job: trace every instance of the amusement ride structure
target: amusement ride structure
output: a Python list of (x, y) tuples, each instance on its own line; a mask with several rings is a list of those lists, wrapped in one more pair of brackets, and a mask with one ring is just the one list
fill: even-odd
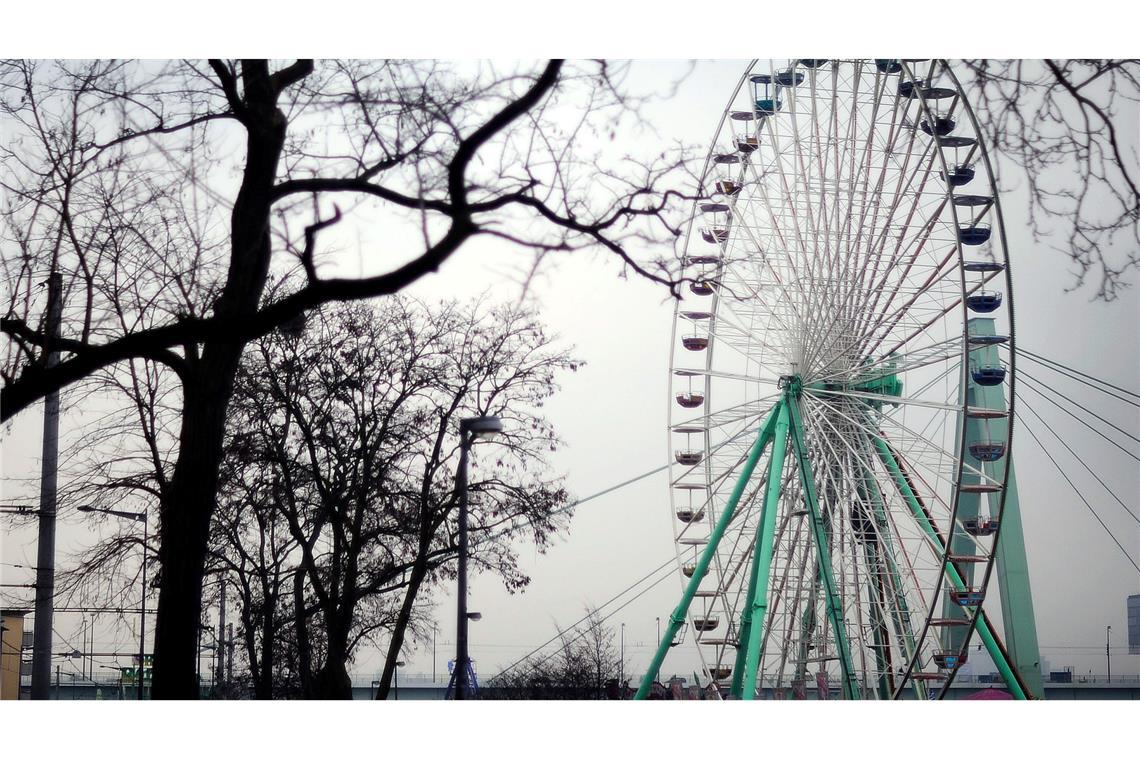
[[(1015, 699), (1040, 697), (1039, 655), (1011, 451), (1015, 340), (1009, 255), (992, 167), (962, 87), (944, 60), (800, 60), (750, 64), (720, 119), (685, 242), (686, 292), (675, 313), (670, 422), (670, 505), (683, 593), (637, 695), (646, 699), (669, 648), (686, 639), (696, 644), (706, 675), (728, 699), (804, 698), (809, 688), (826, 699), (834, 683), (844, 699), (942, 698), (979, 640)], [(996, 586), (1001, 600), (1001, 631), (982, 603)]]

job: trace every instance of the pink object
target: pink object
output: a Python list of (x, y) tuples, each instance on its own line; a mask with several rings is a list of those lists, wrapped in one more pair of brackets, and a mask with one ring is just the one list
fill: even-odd
[(988, 688), (970, 694), (964, 698), (968, 700), (1014, 700), (1013, 696), (1008, 692), (997, 688)]

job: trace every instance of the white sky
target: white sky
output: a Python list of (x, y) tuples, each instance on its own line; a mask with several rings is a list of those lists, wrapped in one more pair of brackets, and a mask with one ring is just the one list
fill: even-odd
[[(637, 279), (619, 279), (615, 264), (602, 254), (556, 258), (526, 294), (540, 307), (543, 320), (588, 363), (562, 379), (562, 390), (545, 409), (567, 443), (553, 459), (574, 495), (583, 497), (666, 463), (670, 454), (666, 431), (672, 306), (663, 290)], [(673, 542), (665, 472), (580, 507), (568, 533), (545, 556), (524, 549), (523, 564), (533, 581), (523, 594), (509, 595), (494, 578), (475, 578), (469, 608), (483, 612), (483, 620), (471, 625), (472, 654), (484, 679), (554, 635), (555, 623), (568, 625), (582, 616), (585, 604), (600, 604), (673, 555)], [(1140, 591), (1140, 578), (1021, 428), (1014, 446), (1042, 654), (1056, 670), (1069, 664), (1079, 672), (1104, 672), (1104, 626), (1113, 626), (1113, 673), (1140, 673), (1140, 657), (1126, 657), (1125, 596)], [(1013, 269), (1018, 345), (1122, 386), (1140, 390), (1140, 302), (1134, 289), (1114, 303), (1089, 302), (1090, 291), (1064, 293), (1071, 281), (1064, 256), (1031, 243), (1021, 197), (1012, 192), (1002, 197)], [(702, 63), (671, 101), (656, 105), (651, 112), (662, 138), (707, 143), (745, 62)], [(506, 276), (518, 263), (491, 241), (466, 247), (437, 273), (411, 288), (410, 293), (427, 299), (474, 296), (486, 290), (510, 299), (519, 298), (519, 289)], [(1020, 398), (1052, 424), (1134, 510), (1140, 482), (1137, 464), (1084, 430), (1030, 392)], [(656, 587), (609, 620), (626, 626), (626, 651), (634, 673), (640, 674), (656, 641), (656, 617), (667, 618), (679, 596), (679, 580), (673, 579)], [(1057, 444), (1049, 447), (1124, 545), (1140, 556), (1139, 528)], [(3, 464), (5, 479), (38, 471), (39, 407), (22, 415), (4, 435)], [(34, 565), (35, 528), (10, 531), (4, 523), (2, 562)], [(454, 597), (439, 593), (438, 669), (443, 673), (454, 648)], [(1133, 432), (1138, 430), (1137, 411), (1088, 392), (1079, 400)], [(687, 674), (699, 666), (689, 646), (672, 651), (663, 671)], [(91, 538), (84, 525), (60, 525), (60, 556)], [(646, 83), (675, 76), (683, 64), (638, 64), (637, 76)], [(431, 644), (406, 653), (406, 674), (432, 672)], [(380, 668), (380, 652), (360, 651), (353, 671), (365, 679)], [(100, 629), (97, 651), (131, 640), (124, 630), (112, 631), (109, 623)], [(58, 615), (57, 630), (78, 640), (79, 615)], [(5, 564), (1, 573), (4, 583), (24, 582), (31, 576)], [(1049, 373), (1027, 362), (1019, 366), (1036, 378), (1047, 379)], [(1136, 140), (1136, 113), (1127, 134)], [(1066, 380), (1065, 392), (1078, 390)]]

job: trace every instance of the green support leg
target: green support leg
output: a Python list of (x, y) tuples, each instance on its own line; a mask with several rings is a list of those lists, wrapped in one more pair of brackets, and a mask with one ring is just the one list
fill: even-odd
[(809, 511), (819, 564), (819, 574), (826, 597), (826, 610), (834, 635), (841, 666), (844, 697), (850, 700), (859, 699), (861, 695), (847, 634), (842, 606), (835, 580), (830, 554), (829, 537), (818, 502), (813, 473), (808, 456), (798, 399), (788, 397), (787, 404), (791, 421), (791, 437), (800, 473), (806, 503)]
[(662, 639), (634, 699), (642, 700), (647, 697), (655, 675), (659, 672), (662, 663), (677, 632), (687, 616), (688, 610), (716, 550), (735, 512), (740, 499), (766, 446), (772, 438), (777, 421), (782, 415), (783, 401), (769, 413), (750, 452), (743, 469), (689, 581), (680, 602), (670, 617), (666, 633)]
[(786, 397), (779, 403), (771, 457), (769, 461), (765, 499), (754, 550), (757, 554), (758, 573), (754, 589), (754, 595), (750, 602), (751, 623), (743, 667), (744, 672), (741, 696), (742, 700), (753, 700), (755, 696), (760, 656), (760, 648), (768, 602), (767, 595), (773, 549), (774, 531), (782, 482), (782, 477), (789, 427), (789, 404)]
[[(877, 540), (881, 545), (881, 551), (876, 551), (876, 556), (881, 556), (886, 565), (894, 595), (894, 607), (891, 617), (896, 636), (905, 643), (905, 650), (909, 655), (916, 650), (913, 627), (910, 619), (909, 608), (902, 586), (901, 574), (898, 568), (881, 491), (869, 467), (860, 460), (859, 465), (863, 488), (873, 506), (875, 522), (879, 532)], [(917, 698), (923, 699), (924, 690), (919, 682), (914, 681), (914, 690)]]
[[(879, 455), (918, 522), (940, 553), (945, 553), (945, 543), (927, 517), (913, 490), (895, 458), (893, 453), (884, 440), (877, 436), (872, 436), (874, 444)], [(1023, 700), (1028, 698), (1007, 658), (984, 619), (979, 619), (976, 627), (986, 648), (1015, 699)], [(965, 590), (967, 586), (952, 564), (948, 564), (947, 569), (952, 585), (958, 590)]]
[[(996, 572), (1001, 603), (1005, 643), (1011, 658), (1023, 682), (1035, 697), (1043, 696), (1044, 684), (1040, 664), (1040, 655), (1014, 465), (1010, 460), (996, 550)], [(1007, 408), (1003, 386), (979, 386), (970, 379), (970, 389), (974, 405), (1006, 412)], [(986, 438), (1003, 441), (1008, 438), (1008, 418), (975, 422), (975, 428), (967, 428), (970, 442)], [(968, 323), (969, 334), (977, 336), (992, 336), (996, 333), (993, 318), (973, 318)], [(981, 364), (997, 365), (1000, 359), (996, 345), (971, 350), (971, 358)], [(980, 463), (967, 456), (967, 462), (981, 466), (988, 477), (1000, 480), (1000, 471), (1004, 466), (1004, 460)]]
[[(752, 604), (746, 603), (742, 614), (740, 630), (737, 639), (737, 651), (734, 664), (730, 692), (731, 696), (737, 699), (741, 698), (746, 655), (747, 651), (746, 643), (750, 636), (752, 617)], [(759, 570), (759, 563), (761, 554), (759, 550), (759, 534), (753, 545), (753, 554), (750, 570), (748, 588), (745, 599), (750, 600), (754, 597)], [(758, 531), (763, 522), (763, 513), (758, 522)]]

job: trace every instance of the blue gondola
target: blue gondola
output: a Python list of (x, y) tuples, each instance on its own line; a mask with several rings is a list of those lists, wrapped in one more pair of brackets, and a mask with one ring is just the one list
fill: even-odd
[(772, 77), (767, 74), (760, 74), (758, 75), (754, 75), (750, 77), (750, 81), (755, 84), (770, 84), (772, 81)]
[(966, 533), (977, 537), (990, 536), (997, 532), (999, 525), (999, 520), (992, 518), (972, 518), (964, 521), (963, 526)]
[(799, 59), (799, 63), (805, 66), (805, 67), (814, 69), (820, 67), (829, 60), (827, 59)]
[(969, 194), (954, 195), (953, 202), (956, 207), (967, 207), (967, 208), (990, 205), (993, 201), (993, 197), (989, 196)]
[(773, 99), (760, 99), (756, 101), (756, 109), (759, 114), (766, 115), (771, 115), (782, 108), (782, 104), (780, 101)]
[(1004, 380), (1006, 375), (1006, 371), (1004, 367), (996, 366), (981, 366), (974, 369), (971, 374), (975, 383), (982, 386), (995, 386), (1001, 384)]
[(960, 165), (952, 168), (948, 173), (942, 173), (943, 179), (949, 183), (953, 187), (960, 187), (970, 182), (975, 177), (975, 170), (968, 166), (964, 165)]
[(983, 441), (972, 443), (968, 447), (971, 455), (980, 462), (994, 462), (1004, 456), (1006, 448), (1004, 443), (993, 441)]
[(988, 226), (972, 226), (968, 227), (960, 227), (958, 236), (961, 243), (965, 245), (979, 245), (989, 240), (991, 233), (991, 228)]
[(960, 606), (976, 606), (981, 604), (984, 600), (985, 595), (983, 590), (955, 590), (951, 590), (950, 595), (952, 601)]
[(956, 127), (956, 122), (952, 119), (948, 117), (937, 117), (933, 119), (933, 127), (928, 120), (924, 120), (919, 124), (922, 131), (929, 135), (946, 136)]
[(917, 80), (913, 81), (906, 81), (900, 82), (898, 89), (898, 93), (900, 97), (908, 98), (913, 97), (918, 89), (922, 87), (923, 84), (922, 80)]
[(780, 85), (786, 87), (794, 87), (802, 83), (805, 75), (801, 72), (796, 72), (792, 70), (787, 71), (780, 72), (775, 75), (775, 82)]
[(967, 296), (967, 306), (972, 311), (980, 313), (988, 313), (993, 311), (999, 307), (1002, 301), (1002, 296), (1000, 292), (987, 291), (984, 291)]
[(953, 97), (957, 94), (955, 90), (949, 88), (939, 87), (926, 87), (921, 90), (922, 97), (926, 100), (940, 100)]
[(956, 652), (938, 652), (933, 655), (933, 661), (939, 668), (946, 669), (953, 669), (959, 665), (964, 664), (967, 660), (966, 655), (960, 655)]
[(988, 273), (999, 272), (1003, 270), (1004, 266), (998, 262), (986, 261), (966, 261), (963, 265), (963, 269), (969, 272)]
[(899, 73), (902, 69), (902, 63), (897, 59), (874, 59), (876, 67), (880, 72), (888, 74)]
[(937, 138), (940, 146), (947, 148), (961, 148), (970, 147), (976, 144), (977, 140), (975, 138), (963, 135), (947, 135)]

